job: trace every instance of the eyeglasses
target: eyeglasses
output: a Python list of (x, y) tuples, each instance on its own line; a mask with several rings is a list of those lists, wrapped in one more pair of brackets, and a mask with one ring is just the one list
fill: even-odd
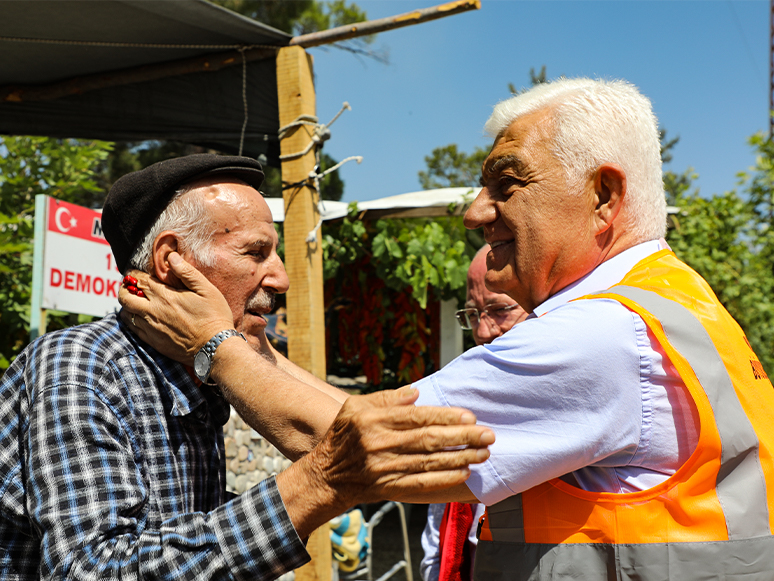
[(498, 327), (507, 320), (510, 311), (519, 307), (517, 304), (494, 303), (486, 307), (482, 310), (475, 308), (467, 308), (456, 311), (455, 315), (460, 326), (464, 330), (470, 330), (478, 326), (483, 315), (487, 315)]

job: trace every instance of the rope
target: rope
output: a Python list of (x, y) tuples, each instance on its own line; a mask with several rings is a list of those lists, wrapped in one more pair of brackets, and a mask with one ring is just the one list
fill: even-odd
[[(320, 182), (323, 177), (336, 170), (349, 161), (356, 160), (358, 164), (362, 162), (362, 156), (351, 156), (346, 158), (322, 173), (318, 173), (320, 161), (320, 151), (324, 142), (331, 137), (330, 126), (342, 115), (345, 110), (351, 110), (349, 103), (345, 101), (338, 113), (326, 124), (319, 124), (317, 116), (301, 115), (292, 122), (280, 128), (278, 134), (280, 141), (286, 137), (294, 130), (300, 127), (309, 126), (313, 128), (311, 139), (307, 146), (301, 151), (280, 156), (280, 161), (286, 161), (304, 156), (314, 147), (316, 164), (305, 180), (281, 186), (283, 190), (305, 186), (312, 187), (319, 195), (320, 189)], [(314, 243), (318, 242), (317, 232), (323, 222), (322, 211), (315, 227), (308, 234), (304, 240), (308, 243)], [(321, 199), (322, 210), (324, 211), (324, 203)], [(313, 184), (308, 184), (310, 179)]]
[[(322, 173), (317, 173), (317, 165), (310, 173), (309, 178), (314, 181), (314, 187), (319, 193), (319, 183), (324, 176), (336, 170), (349, 161), (356, 160), (359, 165), (362, 162), (363, 156), (349, 156), (332, 167), (326, 170)], [(322, 211), (321, 210), (319, 220), (313, 229), (308, 234), (304, 240), (308, 243), (317, 243), (317, 232), (323, 221)], [(325, 208), (324, 202), (321, 200), (322, 209), (324, 210)]]
[(314, 127), (313, 133), (309, 144), (301, 151), (290, 154), (280, 155), (280, 161), (286, 161), (302, 157), (308, 153), (314, 147), (320, 148), (324, 142), (330, 138), (331, 134), (329, 128), (345, 110), (351, 110), (350, 106), (346, 101), (340, 110), (329, 123), (320, 125), (316, 116), (302, 115), (289, 124), (281, 128), (278, 133), (280, 140), (284, 139), (291, 130), (304, 125)]
[(338, 169), (347, 162), (355, 160), (359, 164), (362, 162), (363, 158), (362, 156), (351, 156), (346, 158), (330, 168), (326, 170), (321, 174), (317, 174), (314, 170), (311, 172), (309, 177), (313, 179), (320, 179), (332, 172)]
[(247, 63), (245, 55), (245, 49), (243, 48), (239, 49), (242, 59), (242, 96), (244, 112), (244, 118), (241, 131), (239, 147), (239, 156), (242, 156), (244, 140), (248, 119), (248, 104), (246, 91), (247, 77)]
[(247, 50), (255, 48), (262, 48), (278, 50), (282, 47), (273, 45), (253, 44), (254, 45), (232, 44), (181, 44), (159, 43), (142, 43), (99, 41), (84, 41), (57, 39), (43, 39), (0, 36), (0, 41), (39, 44), (50, 44), (80, 46), (117, 48), (137, 48), (176, 49), (189, 50), (193, 49), (202, 50)]
[(300, 115), (296, 120), (285, 126), (281, 127), (278, 131), (278, 135), (280, 140), (284, 139), (289, 131), (294, 128), (306, 125), (307, 126), (312, 126), (317, 127), (318, 123), (318, 119), (316, 116), (308, 115)]

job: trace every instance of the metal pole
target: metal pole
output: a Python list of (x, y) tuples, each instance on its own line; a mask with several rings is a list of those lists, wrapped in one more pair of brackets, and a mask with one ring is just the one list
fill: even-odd
[(45, 312), (42, 308), (43, 282), (43, 263), (46, 223), (48, 196), (39, 193), (35, 198), (34, 238), (33, 271), (31, 295), (30, 326), (30, 341), (45, 333)]

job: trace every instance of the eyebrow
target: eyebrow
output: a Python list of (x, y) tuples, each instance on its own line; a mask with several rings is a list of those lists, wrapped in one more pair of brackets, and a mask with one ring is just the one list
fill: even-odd
[(513, 154), (509, 154), (498, 158), (485, 166), (486, 173), (493, 174), (498, 172), (506, 168), (513, 168), (518, 171), (522, 171), (526, 165), (521, 158)]
[(269, 246), (273, 244), (272, 240), (268, 238), (262, 239), (257, 239), (247, 244), (247, 247), (252, 248), (263, 248)]

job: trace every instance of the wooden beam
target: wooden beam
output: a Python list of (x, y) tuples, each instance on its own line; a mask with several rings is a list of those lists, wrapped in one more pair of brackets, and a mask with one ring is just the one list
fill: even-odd
[[(151, 81), (192, 73), (214, 72), (230, 66), (241, 65), (242, 57), (239, 51), (233, 50), (194, 58), (184, 59), (96, 74), (77, 77), (46, 85), (24, 85), (0, 87), (0, 101), (15, 102), (30, 102), (54, 100), (95, 90)], [(279, 49), (262, 47), (245, 50), (245, 60), (249, 62), (273, 57)]]
[(385, 31), (426, 22), (466, 11), (480, 9), (481, 5), (480, 0), (457, 0), (428, 8), (416, 10), (396, 16), (345, 25), (322, 31), (302, 35), (292, 38), (289, 44), (307, 48), (325, 44), (329, 44), (352, 38), (370, 35)]
[(310, 562), (295, 570), (295, 581), (330, 581), (332, 577), (332, 549), (330, 537), (330, 527), (326, 524), (313, 532), (310, 536), (306, 544), (306, 548), (311, 558)]

